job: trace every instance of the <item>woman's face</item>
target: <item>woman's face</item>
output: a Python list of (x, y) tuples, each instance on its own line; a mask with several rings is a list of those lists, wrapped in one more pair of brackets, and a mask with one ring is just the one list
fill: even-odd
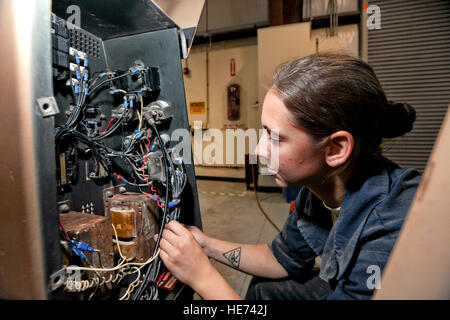
[(324, 151), (314, 139), (314, 138), (298, 125), (294, 125), (295, 121), (290, 111), (285, 107), (276, 90), (270, 89), (267, 94), (264, 101), (261, 120), (264, 132), (260, 139), (255, 151), (257, 155), (267, 159), (267, 164), (269, 172), (274, 175), (275, 180), (278, 185), (283, 188), (290, 188), (302, 185), (309, 185), (320, 183), (325, 175), (326, 168), (325, 155)]

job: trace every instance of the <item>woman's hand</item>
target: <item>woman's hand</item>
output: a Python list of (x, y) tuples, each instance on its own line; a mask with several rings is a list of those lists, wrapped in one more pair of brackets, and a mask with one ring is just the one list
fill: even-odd
[(195, 226), (189, 226), (185, 225), (185, 226), (191, 233), (194, 237), (195, 239), (203, 249), (205, 248), (207, 240), (208, 237), (197, 227)]
[(162, 234), (162, 238), (160, 242), (160, 256), (162, 260), (171, 273), (180, 281), (190, 286), (195, 290), (200, 285), (203, 280), (207, 279), (213, 268), (207, 256), (193, 234), (197, 234), (200, 238), (204, 234), (197, 228), (192, 232), (176, 221), (170, 221), (167, 225)]

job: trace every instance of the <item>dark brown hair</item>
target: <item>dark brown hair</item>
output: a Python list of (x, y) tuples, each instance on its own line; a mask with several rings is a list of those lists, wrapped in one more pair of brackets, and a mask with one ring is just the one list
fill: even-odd
[(330, 53), (319, 53), (283, 64), (276, 70), (271, 87), (277, 90), (283, 102), (294, 116), (297, 124), (304, 128), (313, 136), (320, 139), (340, 130), (347, 131), (353, 135), (357, 147), (362, 155), (374, 152), (380, 152), (379, 147), (383, 138), (391, 138), (399, 136), (411, 131), (416, 114), (414, 108), (408, 104), (388, 101), (381, 85), (372, 67), (360, 59), (346, 55)]

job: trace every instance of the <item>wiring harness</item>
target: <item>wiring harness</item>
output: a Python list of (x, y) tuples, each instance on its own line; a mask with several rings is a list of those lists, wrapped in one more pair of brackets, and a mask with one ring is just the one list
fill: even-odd
[[(138, 65), (121, 74), (108, 70), (101, 72), (93, 79), (89, 79), (88, 62), (85, 58), (81, 69), (81, 59), (76, 56), (76, 79), (69, 78), (75, 102), (65, 123), (55, 128), (55, 140), (58, 149), (61, 144), (72, 144), (69, 152), (76, 153), (76, 144), (81, 143), (87, 146), (96, 164), (104, 168), (109, 177), (113, 177), (126, 184), (138, 188), (140, 192), (157, 203), (162, 212), (158, 239), (151, 257), (146, 262), (138, 263), (125, 258), (121, 252), (116, 230), (113, 224), (120, 260), (114, 268), (95, 268), (88, 262), (84, 252), (99, 252), (85, 243), (78, 242), (70, 238), (60, 220), (61, 235), (65, 244), (88, 265), (87, 267), (71, 266), (67, 268), (68, 272), (74, 270), (94, 272), (98, 277), (85, 280), (66, 280), (65, 289), (70, 292), (82, 292), (94, 288), (90, 298), (99, 287), (109, 283), (115, 287), (127, 276), (135, 277), (120, 299), (158, 299), (158, 285), (162, 263), (159, 257), (159, 242), (165, 225), (170, 221), (179, 219), (181, 208), (181, 196), (187, 182), (187, 178), (182, 160), (173, 160), (170, 151), (166, 148), (167, 140), (159, 131), (155, 112), (144, 109), (144, 99), (150, 88), (144, 83), (138, 90), (130, 91), (112, 85), (125, 77), (144, 77), (148, 69)], [(97, 122), (88, 117), (93, 112), (92, 107), (86, 104), (97, 92), (109, 83), (110, 94), (123, 96), (123, 103), (114, 110), (103, 131), (99, 132)], [(163, 166), (158, 181), (158, 188), (155, 188), (154, 175), (150, 174), (150, 157), (157, 152), (161, 153)], [(122, 141), (120, 150), (113, 149), (107, 139), (117, 135), (122, 132)], [(121, 159), (130, 169), (120, 174), (116, 172), (115, 159)], [(132, 123), (137, 123), (132, 134), (124, 137), (125, 128), (129, 129)], [(104, 277), (105, 272), (115, 272), (115, 276)]]

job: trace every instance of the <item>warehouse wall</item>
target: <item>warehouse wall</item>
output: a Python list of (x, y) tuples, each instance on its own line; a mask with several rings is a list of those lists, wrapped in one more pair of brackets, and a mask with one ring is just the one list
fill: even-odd
[[(187, 60), (183, 61), (183, 66), (190, 71), (184, 76), (187, 104), (189, 111), (189, 122), (192, 128), (201, 123), (206, 138), (212, 138), (211, 142), (203, 142), (201, 153), (193, 151), (197, 175), (244, 178), (243, 164), (217, 164), (214, 161), (221, 157), (221, 163), (225, 162), (226, 147), (225, 143), (216, 146), (222, 148), (218, 158), (215, 152), (211, 153), (210, 144), (214, 142), (214, 132), (206, 129), (218, 129), (224, 134), (225, 129), (259, 129), (262, 106), (267, 86), (276, 66), (287, 60), (304, 56), (318, 51), (339, 50), (356, 56), (359, 55), (359, 34), (358, 25), (348, 25), (339, 27), (337, 36), (329, 38), (328, 28), (311, 30), (311, 22), (268, 27), (268, 0), (208, 0), (205, 5), (197, 31), (197, 36), (202, 36), (258, 26), (258, 36), (236, 40), (232, 40), (199, 45), (193, 47)], [(231, 84), (239, 84), (241, 89), (240, 119), (233, 121), (227, 119), (227, 87)], [(339, 1), (339, 11), (355, 11), (357, 0)], [(232, 58), (235, 64), (236, 75), (232, 76), (230, 72)], [(246, 152), (253, 152), (247, 145)], [(204, 152), (206, 147), (208, 152)]]
[[(258, 37), (227, 41), (197, 46), (192, 48), (189, 58), (182, 65), (190, 70), (189, 74), (184, 76), (186, 92), (186, 99), (189, 110), (189, 122), (192, 127), (201, 120), (203, 129), (220, 129), (223, 133), (227, 129), (259, 129), (262, 106), (267, 86), (276, 67), (281, 63), (294, 58), (298, 58), (312, 53), (331, 50), (344, 52), (357, 56), (359, 52), (359, 37), (358, 25), (350, 25), (339, 27), (337, 36), (330, 38), (327, 34), (327, 28), (311, 30), (311, 24), (307, 22), (258, 29)], [(218, 165), (209, 157), (200, 158), (204, 153), (195, 153), (194, 160), (197, 165), (197, 174), (221, 176), (244, 177), (244, 171), (237, 169), (228, 170), (209, 168), (205, 174), (205, 169), (198, 166), (207, 166), (234, 167), (243, 168), (243, 164), (225, 165)], [(241, 86), (241, 115), (239, 120), (231, 121), (227, 119), (227, 86), (231, 84), (237, 84)], [(235, 61), (236, 76), (231, 76), (230, 70), (231, 58)], [(204, 142), (203, 148), (208, 146), (210, 142)], [(225, 140), (222, 153), (225, 157)], [(247, 152), (253, 152), (247, 147)]]

